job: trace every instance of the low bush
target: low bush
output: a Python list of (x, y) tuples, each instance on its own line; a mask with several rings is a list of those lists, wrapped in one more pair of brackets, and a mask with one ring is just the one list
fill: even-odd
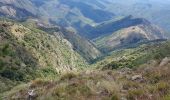
[(61, 76), (60, 80), (71, 80), (72, 78), (76, 78), (78, 76), (74, 73), (68, 72), (70, 73), (67, 73)]
[(145, 92), (141, 89), (136, 89), (134, 90), (130, 90), (128, 91), (128, 95), (127, 96), (128, 100), (137, 100), (137, 98), (141, 98), (141, 96), (143, 96)]

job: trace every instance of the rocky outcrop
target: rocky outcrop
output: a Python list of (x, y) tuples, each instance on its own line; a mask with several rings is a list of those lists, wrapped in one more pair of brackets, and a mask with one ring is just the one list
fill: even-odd
[(170, 58), (169, 57), (165, 57), (160, 63), (159, 65), (160, 67), (165, 66), (169, 63), (170, 63)]
[(37, 9), (34, 5), (30, 0), (0, 0), (0, 16), (4, 16), (9, 18), (13, 18), (19, 20), (25, 19), (29, 17), (35, 17), (37, 13)]
[(16, 11), (15, 9), (9, 6), (1, 6), (0, 9), (0, 13), (5, 14), (3, 15), (7, 15), (11, 17), (15, 17), (17, 12)]

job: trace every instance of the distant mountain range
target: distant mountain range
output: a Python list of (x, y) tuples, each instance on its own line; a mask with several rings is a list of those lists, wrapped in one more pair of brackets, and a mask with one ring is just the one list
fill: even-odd
[(126, 100), (170, 100), (170, 66), (170, 41), (168, 40), (170, 37), (170, 7), (169, 9), (170, 1), (168, 0), (0, 0), (0, 100), (9, 100), (13, 99), (20, 100), (57, 100)]
[[(170, 10), (169, 5), (170, 2), (167, 0), (163, 1), (157, 0), (142, 0), (144, 1), (136, 0), (129, 0), (125, 2), (122, 0), (116, 1), (118, 0), (92, 0), (94, 1), (86, 0), (85, 1), (79, 0), (27, 0), (0, 0), (1, 5), (0, 6), (0, 13), (1, 15), (19, 19), (23, 18), (24, 19), (30, 17), (34, 17), (38, 18), (42, 20), (47, 20), (63, 26), (71, 26), (78, 29), (81, 28), (83, 29), (85, 25), (91, 25), (93, 26), (104, 21), (115, 20), (119, 18), (124, 17), (131, 15), (135, 17), (142, 18), (144, 18), (150, 21), (150, 22), (159, 26), (167, 32), (169, 32), (170, 27), (169, 18), (170, 17), (169, 10)], [(167, 36), (169, 35), (168, 33)]]
[[(146, 2), (144, 1), (132, 0), (127, 4), (121, 0), (120, 1), (102, 0), (92, 0), (94, 1), (86, 0), (85, 1), (79, 0), (30, 0), (0, 0), (0, 15), (4, 16), (22, 21), (32, 19), (34, 19), (39, 22), (54, 26), (59, 26), (64, 27), (63, 31), (65, 38), (71, 42), (75, 49), (89, 61), (94, 59), (102, 55), (100, 50), (109, 51), (117, 47), (121, 47), (127, 45), (129, 45), (143, 41), (147, 41), (157, 39), (163, 39), (167, 36), (166, 32), (169, 28), (168, 27), (170, 24), (164, 22), (164, 20), (168, 20), (168, 13), (164, 14), (160, 14), (157, 10), (159, 7), (161, 13), (165, 12), (169, 9), (164, 2), (156, 3), (151, 4), (155, 1), (150, 0)], [(156, 15), (157, 17), (153, 15), (157, 13), (160, 15)], [(165, 27), (157, 28), (160, 26), (167, 26)], [(156, 22), (158, 26), (154, 26)], [(48, 29), (44, 27), (44, 30), (48, 30)], [(161, 21), (157, 20), (161, 18)]]

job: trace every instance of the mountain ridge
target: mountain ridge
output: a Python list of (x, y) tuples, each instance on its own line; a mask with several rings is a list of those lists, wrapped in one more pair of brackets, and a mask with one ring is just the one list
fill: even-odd
[(87, 100), (159, 100), (170, 100), (170, 50), (170, 41), (167, 36), (169, 33), (163, 32), (168, 30), (167, 28), (169, 24), (168, 20), (168, 2), (151, 0), (146, 0), (142, 1), (136, 0), (127, 0), (126, 2), (123, 0), (116, 1), (110, 0), (41, 0), (0, 0), (0, 83), (0, 100), (9, 100), (13, 99), (30, 100), (57, 100)]

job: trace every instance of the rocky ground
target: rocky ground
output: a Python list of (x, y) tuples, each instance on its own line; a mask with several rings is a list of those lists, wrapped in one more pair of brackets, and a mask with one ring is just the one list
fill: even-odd
[(12, 99), (16, 100), (17, 99), (22, 99), (33, 98), (37, 100), (44, 100), (48, 99), (53, 100), (169, 100), (170, 98), (170, 90), (169, 92), (170, 87), (169, 82), (170, 84), (170, 77), (169, 79), (170, 71), (170, 67), (169, 58), (165, 57), (161, 62), (153, 61), (148, 64), (144, 65), (137, 69), (121, 68), (123, 69), (113, 70), (89, 70), (76, 73), (68, 73), (63, 75), (55, 80), (41, 79), (37, 79), (27, 84), (24, 84), (16, 87), (9, 92), (4, 93), (3, 98), (4, 100)]

